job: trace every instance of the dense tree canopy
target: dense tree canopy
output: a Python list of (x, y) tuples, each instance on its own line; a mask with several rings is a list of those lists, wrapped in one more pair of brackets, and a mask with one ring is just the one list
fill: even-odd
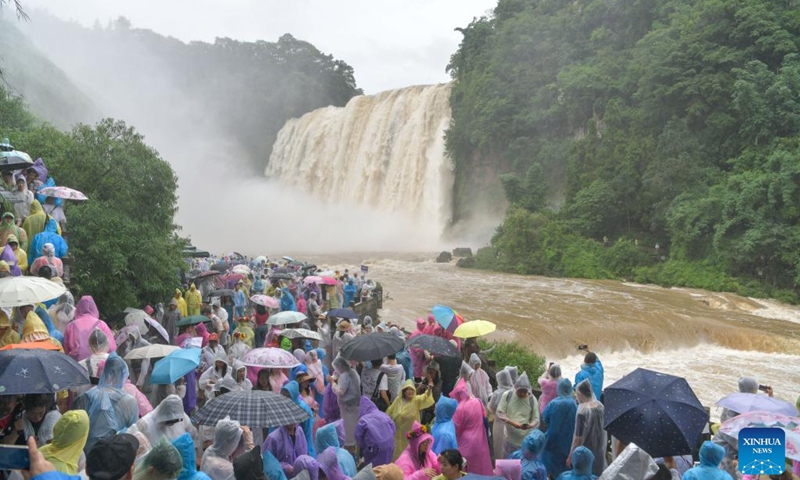
[[(594, 276), (639, 276), (645, 279), (768, 294), (800, 285), (800, 217), (800, 11), (794, 1), (768, 0), (500, 0), (493, 16), (474, 20), (463, 32), (464, 38), (449, 67), (455, 82), (452, 94), (453, 122), (447, 136), (447, 146), (458, 168), (466, 168), (474, 156), (503, 159), (514, 170), (503, 182), (511, 208), (494, 241), (500, 267), (530, 273)], [(658, 262), (659, 254), (639, 256), (626, 249), (624, 254), (638, 261), (611, 268), (610, 244), (638, 241), (640, 251), (659, 243), (666, 262)], [(572, 244), (591, 258), (586, 268), (568, 272), (563, 260)], [(716, 277), (720, 283), (712, 286), (699, 278)], [(676, 274), (682, 270), (698, 273), (699, 269), (714, 275)]]

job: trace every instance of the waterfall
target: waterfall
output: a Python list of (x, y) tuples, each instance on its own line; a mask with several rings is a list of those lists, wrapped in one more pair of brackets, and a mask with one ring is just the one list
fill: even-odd
[(266, 175), (331, 203), (356, 204), (392, 214), (402, 214), (438, 236), (451, 221), (454, 165), (445, 153), (444, 134), (450, 123), (449, 84), (430, 86), (417, 86), (383, 92), (375, 95), (353, 97), (345, 107), (326, 107), (287, 122), (277, 136), (266, 171)]

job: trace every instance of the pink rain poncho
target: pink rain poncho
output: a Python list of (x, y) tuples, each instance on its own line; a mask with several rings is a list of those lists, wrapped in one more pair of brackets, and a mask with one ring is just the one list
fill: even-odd
[(68, 324), (64, 333), (64, 341), (63, 345), (66, 353), (77, 361), (84, 359), (90, 356), (91, 352), (88, 341), (90, 334), (94, 329), (98, 328), (106, 334), (109, 344), (108, 353), (114, 352), (117, 348), (112, 331), (105, 322), (100, 319), (98, 310), (92, 296), (82, 296), (77, 305), (75, 311), (75, 318), (72, 322)]
[[(427, 363), (424, 350), (417, 348), (412, 348), (409, 350), (412, 364), (413, 374), (414, 378), (422, 378), (424, 375), (424, 369)], [(416, 330), (409, 334), (408, 341), (418, 336), (422, 335), (426, 327), (425, 320), (418, 318), (416, 321)]]
[[(405, 433), (407, 437), (411, 437), (406, 448), (394, 463), (403, 471), (404, 476), (404, 480), (426, 480), (429, 478), (426, 473), (427, 468), (435, 471), (437, 475), (441, 473), (441, 469), (436, 454), (432, 451), (433, 438), (418, 422), (414, 422), (411, 430)], [(424, 446), (428, 448), (423, 456), (420, 448)], [(422, 462), (419, 461), (422, 456)]]
[(488, 445), (488, 440), (484, 421), (486, 417), (486, 412), (482, 402), (471, 395), (464, 380), (460, 379), (449, 396), (456, 400), (459, 404), (453, 417), (453, 422), (456, 428), (458, 445), (462, 454), (467, 461), (469, 473), (491, 476), (493, 471)]

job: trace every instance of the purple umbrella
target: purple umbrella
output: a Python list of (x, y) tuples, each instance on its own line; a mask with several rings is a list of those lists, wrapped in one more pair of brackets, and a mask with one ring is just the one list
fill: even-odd
[(733, 393), (723, 398), (716, 403), (718, 405), (741, 414), (753, 411), (763, 411), (782, 414), (794, 417), (798, 415), (798, 411), (796, 407), (789, 402), (771, 397), (763, 394), (745, 393)]

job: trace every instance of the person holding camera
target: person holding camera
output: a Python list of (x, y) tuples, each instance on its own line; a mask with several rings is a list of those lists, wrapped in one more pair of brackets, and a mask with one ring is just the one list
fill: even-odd
[(588, 380), (591, 385), (593, 391), (601, 403), (604, 401), (602, 396), (604, 377), (604, 371), (603, 366), (595, 353), (590, 350), (588, 345), (581, 345), (577, 348), (586, 352), (581, 370), (575, 375), (574, 389), (584, 380)]

